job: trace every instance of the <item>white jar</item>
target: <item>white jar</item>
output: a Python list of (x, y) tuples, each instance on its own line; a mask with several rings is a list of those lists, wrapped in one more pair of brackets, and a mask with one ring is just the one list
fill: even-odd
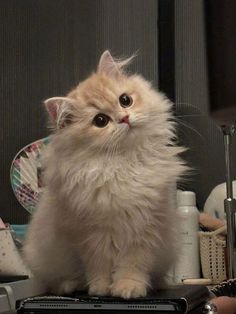
[(176, 283), (180, 283), (185, 279), (195, 278), (200, 278), (200, 264), (199, 241), (199, 212), (196, 206), (196, 197), (194, 192), (188, 191), (183, 191), (177, 190), (177, 210), (180, 216), (179, 236), (180, 242), (180, 249), (179, 256), (176, 262), (174, 269), (174, 277)]

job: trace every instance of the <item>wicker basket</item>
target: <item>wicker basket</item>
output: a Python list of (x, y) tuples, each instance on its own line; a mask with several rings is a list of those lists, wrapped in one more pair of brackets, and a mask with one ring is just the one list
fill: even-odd
[(200, 240), (200, 255), (203, 277), (206, 278), (211, 279), (213, 284), (217, 284), (228, 278), (227, 277), (226, 270), (225, 253), (226, 241), (216, 236), (227, 234), (226, 233), (226, 226), (224, 226), (212, 232), (202, 232), (204, 231), (199, 232)]

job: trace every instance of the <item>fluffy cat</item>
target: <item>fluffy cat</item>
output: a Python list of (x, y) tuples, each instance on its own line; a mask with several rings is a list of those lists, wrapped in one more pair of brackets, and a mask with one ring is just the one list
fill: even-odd
[(96, 72), (80, 84), (65, 97), (54, 97), (44, 102), (54, 130), (44, 157), (44, 181), (45, 187), (36, 211), (32, 218), (24, 250), (25, 258), (33, 273), (37, 277), (52, 291), (59, 294), (71, 292), (76, 289), (87, 289), (90, 295), (111, 295), (126, 298), (145, 296), (148, 289), (161, 282), (176, 254), (176, 239), (177, 219), (175, 201), (175, 183), (185, 171), (185, 165), (178, 155), (183, 149), (174, 145), (175, 127), (171, 111), (172, 105), (166, 97), (153, 89), (150, 83), (139, 75), (128, 75), (124, 70), (130, 59), (119, 61), (113, 59), (109, 51), (105, 51), (102, 55)]

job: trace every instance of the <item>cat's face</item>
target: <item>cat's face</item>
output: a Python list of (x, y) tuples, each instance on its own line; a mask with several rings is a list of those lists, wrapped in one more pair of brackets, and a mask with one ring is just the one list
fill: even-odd
[[(156, 92), (151, 88), (149, 83), (139, 76), (135, 75), (131, 76), (127, 76), (118, 68), (118, 64), (114, 62), (110, 55), (103, 56), (100, 61), (98, 71), (79, 85), (67, 95), (67, 98), (54, 98), (46, 103), (49, 112), (57, 123), (58, 132), (65, 134), (72, 139), (75, 144), (77, 142), (100, 151), (114, 151), (118, 149), (126, 149), (133, 146), (144, 140), (159, 128), (162, 134), (162, 128), (166, 128), (165, 124), (168, 118), (170, 104), (163, 96)], [(112, 61), (115, 68), (111, 68)]]

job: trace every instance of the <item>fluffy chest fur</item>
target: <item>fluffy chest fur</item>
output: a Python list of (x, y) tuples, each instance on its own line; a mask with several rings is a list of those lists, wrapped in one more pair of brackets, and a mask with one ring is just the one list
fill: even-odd
[[(178, 174), (178, 168), (174, 165), (176, 161), (167, 149), (163, 159), (155, 152), (146, 151), (142, 153), (133, 151), (129, 154), (123, 155), (120, 154), (112, 157), (104, 155), (87, 158), (76, 154), (68, 160), (62, 159), (57, 163), (52, 159), (51, 165), (48, 169), (48, 186), (57, 190), (60, 189), (62, 197), (68, 197), (69, 203), (74, 210), (79, 211), (98, 211), (100, 214), (112, 212), (112, 214), (129, 208), (129, 212), (134, 208), (141, 210), (149, 208), (152, 209), (156, 208), (166, 188), (168, 191), (168, 184), (172, 182)], [(63, 181), (63, 185), (59, 184)]]
[[(147, 245), (152, 246), (157, 242), (162, 245), (162, 241), (157, 241), (165, 231), (167, 222), (174, 213), (169, 201), (170, 191), (173, 186), (173, 179), (178, 173), (178, 169), (174, 166), (176, 162), (172, 155), (172, 149), (166, 150), (163, 158), (156, 150), (150, 150), (146, 147), (142, 150), (138, 149), (132, 153), (110, 157), (100, 156), (88, 159), (78, 155), (73, 156), (72, 160), (61, 159), (58, 165), (52, 158), (52, 165), (48, 169), (48, 181), (54, 184), (48, 185), (51, 189), (55, 187), (54, 193), (60, 196), (61, 201), (66, 203), (66, 218), (70, 226), (74, 225), (74, 234), (85, 239), (80, 242), (99, 242), (99, 250), (109, 252), (108, 247), (115, 249), (123, 250), (132, 243), (147, 242)], [(164, 165), (168, 161), (168, 168)], [(91, 248), (95, 246), (90, 243)], [(50, 156), (54, 155), (50, 151)]]

